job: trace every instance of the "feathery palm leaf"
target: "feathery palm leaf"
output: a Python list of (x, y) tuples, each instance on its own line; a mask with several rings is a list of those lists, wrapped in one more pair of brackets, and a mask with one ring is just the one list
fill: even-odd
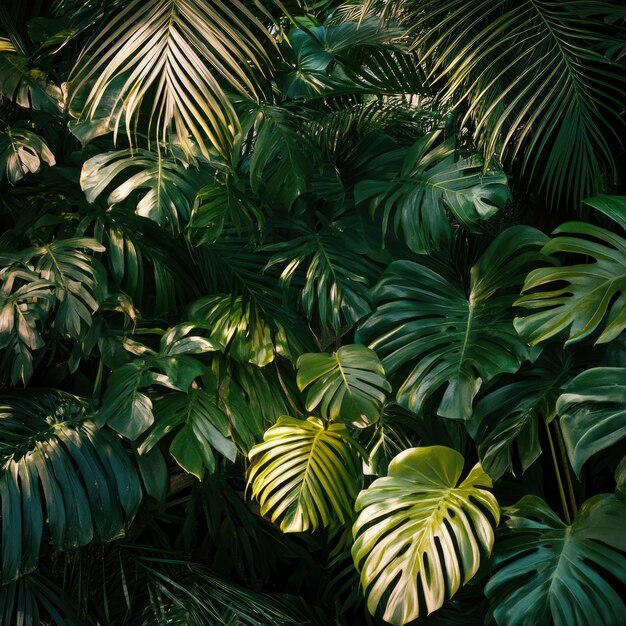
[(487, 158), (495, 153), (511, 161), (519, 157), (523, 170), (536, 180), (553, 202), (565, 199), (578, 203), (602, 188), (603, 176), (615, 177), (615, 165), (610, 143), (619, 142), (623, 121), (620, 117), (626, 86), (623, 67), (607, 58), (603, 49), (612, 41), (604, 19), (615, 13), (615, 3), (602, 0), (586, 3), (570, 0), (564, 2), (493, 0), (470, 2), (466, 0), (405, 0), (389, 5), (388, 10), (398, 15), (411, 30), (432, 82), (445, 81), (441, 98), (455, 106), (468, 101), (464, 122), (473, 119), (474, 135)]
[[(255, 97), (258, 91), (259, 76), (267, 75), (271, 67), (268, 49), (272, 47), (272, 38), (264, 23), (257, 18), (244, 1), (234, 0), (227, 3), (220, 0), (134, 0), (110, 19), (77, 61), (72, 81), (72, 104), (79, 121), (110, 117), (116, 134), (122, 126), (130, 139), (137, 137), (137, 124), (140, 116), (147, 115), (150, 138), (159, 145), (169, 144), (175, 134), (185, 154), (192, 155), (195, 149), (190, 137), (205, 157), (209, 159), (212, 146), (224, 155), (229, 153), (239, 124), (223, 85), (246, 97)], [(272, 20), (260, 3), (256, 3), (264, 18)]]

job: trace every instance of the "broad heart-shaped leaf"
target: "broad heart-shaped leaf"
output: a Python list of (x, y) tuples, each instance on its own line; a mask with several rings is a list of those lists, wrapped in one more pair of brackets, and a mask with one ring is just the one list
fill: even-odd
[(55, 549), (74, 548), (86, 545), (93, 540), (108, 541), (117, 536), (127, 522), (131, 521), (139, 508), (142, 495), (141, 484), (136, 470), (118, 439), (109, 431), (97, 427), (89, 418), (82, 403), (76, 397), (60, 392), (31, 393), (27, 394), (1, 394), (0, 399), (0, 490), (2, 517), (0, 522), (2, 546), (0, 570), (3, 585), (36, 568), (43, 537), (44, 523), (49, 529), (49, 541)]
[(161, 153), (140, 149), (100, 153), (85, 162), (82, 168), (80, 182), (87, 199), (91, 204), (103, 194), (107, 194), (106, 200), (109, 206), (125, 201), (130, 197), (136, 198), (136, 213), (176, 232), (180, 229), (180, 221), (186, 222), (189, 220), (196, 194), (204, 183), (200, 170), (183, 162), (168, 158)]
[(391, 392), (391, 386), (385, 378), (384, 368), (374, 351), (358, 344), (342, 346), (335, 354), (321, 353), (310, 353), (301, 355), (297, 362), (297, 384), (301, 391), (310, 386), (306, 400), (306, 410), (312, 412), (318, 407), (323, 418), (351, 422), (358, 426), (364, 427), (376, 422), (379, 417), (387, 392)]
[(10, 184), (14, 184), (28, 174), (39, 172), (45, 163), (51, 166), (55, 165), (56, 160), (46, 143), (40, 136), (30, 130), (7, 127), (0, 135), (0, 182), (6, 177)]
[(534, 365), (519, 370), (512, 382), (493, 388), (477, 402), (468, 425), (468, 431), (477, 443), (480, 462), (487, 473), (495, 480), (511, 468), (513, 448), (517, 449), (522, 471), (526, 471), (536, 460), (541, 453), (539, 434), (540, 423), (550, 421), (555, 415), (557, 399), (564, 383), (569, 379), (573, 365), (572, 359), (560, 349), (542, 354)]
[[(399, 172), (378, 180), (369, 180), (358, 183), (355, 188), (355, 198), (358, 203), (369, 202), (372, 212), (382, 209), (384, 231), (392, 214), (396, 233), (401, 233), (410, 249), (418, 253), (427, 253), (440, 247), (451, 236), (451, 228), (446, 209), (449, 209), (459, 223), (472, 230), (476, 230), (479, 223), (491, 217), (506, 204), (510, 197), (506, 176), (501, 171), (492, 169), (484, 173), (483, 162), (476, 157), (457, 160), (453, 138), (439, 144), (440, 130), (418, 140), (407, 153)], [(386, 162), (387, 155), (383, 155), (379, 159)]]
[(54, 302), (53, 288), (54, 284), (41, 279), (35, 272), (17, 268), (13, 266), (7, 266), (0, 270), (0, 379), (10, 379), (14, 386), (20, 379), (25, 385), (33, 374), (33, 353), (45, 345), (40, 333), (42, 327)]
[(507, 517), (506, 526), (499, 535), (493, 560), (494, 573), (488, 582), (485, 591), (491, 602), (493, 615), (500, 626), (553, 626), (591, 625), (615, 626), (626, 623), (626, 607), (618, 589), (612, 587), (612, 581), (617, 581), (622, 588), (626, 581), (626, 534), (623, 529), (626, 516), (626, 504), (611, 495), (603, 494), (595, 496), (583, 503), (571, 526), (565, 525), (543, 500), (535, 496), (526, 496), (515, 505), (503, 511)]
[(281, 519), (280, 527), (283, 532), (303, 532), (324, 527), (334, 528), (351, 520), (353, 502), (359, 487), (361, 472), (357, 457), (347, 441), (348, 431), (345, 425), (338, 423), (325, 425), (319, 418), (309, 417), (306, 421), (282, 415), (277, 423), (265, 432), (264, 442), (253, 447), (248, 455), (251, 462), (249, 478), (252, 497), (259, 501), (262, 515), (270, 514), (272, 522)]
[(218, 405), (217, 398), (203, 389), (193, 388), (186, 394), (178, 393), (166, 396), (155, 403), (154, 410), (155, 422), (139, 449), (140, 454), (147, 453), (168, 433), (175, 429), (179, 429), (170, 445), (169, 451), (183, 469), (202, 480), (206, 471), (211, 475), (216, 468), (215, 450), (231, 461), (235, 461), (237, 450), (229, 435), (230, 424), (227, 416)]
[(481, 551), (490, 554), (494, 540), (493, 526), (499, 521), (499, 509), (496, 499), (487, 489), (492, 486), (491, 480), (477, 463), (465, 480), (459, 483), (464, 464), (464, 457), (454, 450), (441, 446), (406, 449), (391, 461), (387, 477), (379, 478), (358, 496), (355, 508), (359, 514), (353, 528), (355, 541), (352, 550), (353, 560), (361, 575), (361, 584), (366, 595), (368, 609), (373, 615), (385, 597), (384, 619), (395, 626), (402, 626), (420, 616), (420, 594), (423, 598), (428, 614), (437, 609), (478, 571)]
[(468, 289), (464, 288), (460, 280), (453, 280), (420, 263), (412, 261), (396, 261), (389, 266), (373, 293), (377, 307), (374, 312), (359, 328), (355, 339), (361, 343), (368, 343), (380, 356), (388, 378), (408, 364), (414, 367), (398, 390), (397, 401), (418, 414), (429, 398), (444, 388), (437, 414), (450, 418), (470, 418), (472, 411), (472, 402), (481, 385), (500, 373), (514, 373), (530, 355), (527, 345), (519, 338), (513, 327), (511, 305), (527, 271), (541, 258), (537, 251), (546, 238), (542, 233), (530, 227), (516, 226), (506, 230), (495, 239), (472, 269)]
[(574, 471), (579, 477), (583, 465), (591, 456), (616, 444), (626, 436), (626, 368), (614, 367), (601, 367), (590, 369), (578, 375), (564, 390), (557, 403), (557, 411), (560, 416), (560, 424), (567, 452)]
[[(563, 332), (567, 333), (566, 345), (581, 341), (598, 330), (603, 330), (595, 342), (600, 344), (612, 341), (626, 328), (626, 238), (603, 228), (584, 222), (568, 222), (553, 231), (557, 236), (545, 245), (542, 252), (548, 255), (562, 253), (578, 255), (581, 259), (581, 264), (535, 269), (528, 276), (524, 284), (523, 291), (528, 293), (517, 300), (516, 304), (531, 311), (524, 317), (518, 317), (515, 321), (515, 328), (534, 345)], [(585, 202), (611, 218), (626, 231), (626, 197), (616, 196), (597, 196)], [(587, 257), (595, 258), (595, 263), (586, 262)]]

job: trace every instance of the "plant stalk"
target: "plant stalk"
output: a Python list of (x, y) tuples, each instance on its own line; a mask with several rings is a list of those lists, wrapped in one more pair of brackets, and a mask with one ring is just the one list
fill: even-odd
[(571, 474), (571, 467), (565, 447), (563, 436), (560, 428), (560, 424), (555, 421), (554, 424), (561, 460), (564, 468), (564, 472), (566, 480), (567, 490), (573, 515), (576, 515), (578, 509), (575, 496)]
[(560, 497), (565, 519), (567, 525), (571, 525), (571, 518), (565, 493), (557, 456), (549, 424), (546, 422), (546, 429), (552, 458)]

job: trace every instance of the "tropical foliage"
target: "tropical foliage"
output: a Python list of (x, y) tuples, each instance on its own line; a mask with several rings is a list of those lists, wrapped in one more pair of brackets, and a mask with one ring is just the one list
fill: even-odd
[(115, 0), (5, 1), (0, 8), (0, 625), (39, 626), (184, 624), (238, 626), (469, 625), (618, 626), (626, 622), (626, 192), (623, 182), (626, 16), (620, 1), (383, 0)]

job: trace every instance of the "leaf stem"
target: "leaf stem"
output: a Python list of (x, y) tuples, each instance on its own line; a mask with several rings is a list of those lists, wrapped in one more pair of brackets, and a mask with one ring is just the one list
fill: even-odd
[(562, 463), (564, 468), (564, 472), (566, 480), (568, 494), (573, 515), (575, 515), (577, 511), (577, 505), (571, 475), (571, 467), (565, 447), (563, 438), (559, 423), (555, 420), (554, 426), (555, 431)]
[(571, 525), (571, 518), (567, 503), (560, 470), (559, 465), (551, 432), (550, 425), (546, 423), (546, 429), (552, 458), (560, 497), (565, 519), (567, 525)]

